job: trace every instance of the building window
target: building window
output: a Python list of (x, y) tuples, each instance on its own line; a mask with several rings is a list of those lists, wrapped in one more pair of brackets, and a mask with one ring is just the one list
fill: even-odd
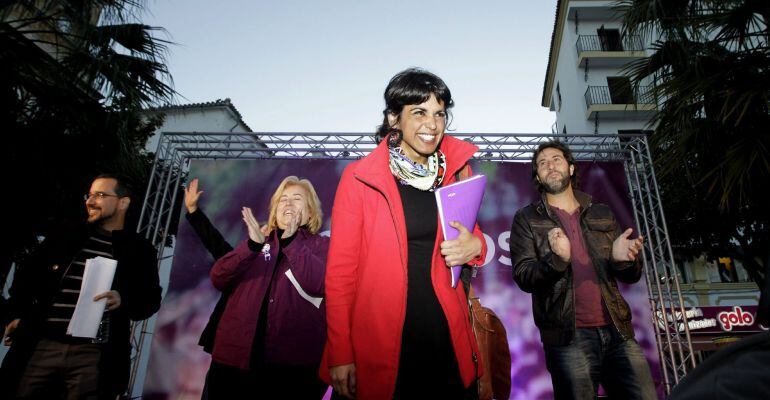
[(620, 31), (617, 29), (606, 29), (602, 25), (597, 31), (602, 51), (623, 51), (623, 50), (620, 38)]
[(628, 77), (607, 77), (608, 87), (612, 104), (633, 104), (635, 103), (630, 81)]

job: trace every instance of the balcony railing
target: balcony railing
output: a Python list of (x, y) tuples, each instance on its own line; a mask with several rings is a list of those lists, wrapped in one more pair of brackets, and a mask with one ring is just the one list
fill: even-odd
[(602, 104), (608, 105), (613, 104), (654, 104), (651, 93), (652, 85), (640, 86), (638, 92), (634, 93), (631, 86), (621, 86), (620, 88), (611, 90), (609, 86), (589, 86), (584, 95), (587, 108), (593, 105)]
[(615, 36), (585, 35), (579, 35), (576, 46), (578, 54), (588, 51), (605, 52), (615, 52), (644, 51), (643, 47), (641, 37), (637, 35), (626, 36), (622, 38)]

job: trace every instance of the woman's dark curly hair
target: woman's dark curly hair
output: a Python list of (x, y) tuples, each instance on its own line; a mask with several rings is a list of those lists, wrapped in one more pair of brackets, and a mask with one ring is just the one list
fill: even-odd
[(383, 111), (383, 123), (379, 126), (375, 136), (376, 143), (380, 143), (387, 135), (391, 128), (388, 118), (388, 114), (398, 116), (406, 105), (420, 104), (428, 100), (433, 94), (439, 102), (443, 103), (447, 112), (448, 119), (451, 119), (450, 109), (454, 106), (450, 91), (441, 78), (427, 71), (417, 68), (410, 68), (396, 74), (390, 81), (384, 93), (386, 107)]

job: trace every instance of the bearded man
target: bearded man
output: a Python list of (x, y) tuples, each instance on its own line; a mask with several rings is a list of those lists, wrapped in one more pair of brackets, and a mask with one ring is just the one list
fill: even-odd
[[(130, 337), (130, 322), (148, 318), (159, 309), (161, 299), (156, 252), (150, 242), (125, 227), (126, 213), (132, 201), (132, 191), (121, 177), (103, 174), (94, 179), (84, 199), (87, 222), (69, 226), (61, 226), (53, 232), (17, 267), (9, 301), (9, 318), (5, 322), (4, 343), (10, 347), (0, 370), (0, 398), (35, 399), (114, 399), (126, 389), (129, 377), (131, 348)], [(111, 290), (84, 301), (98, 301), (105, 299), (105, 311), (95, 338), (76, 337), (69, 334), (67, 329), (78, 301), (87, 260), (99, 256), (116, 260), (117, 264)]]
[(637, 256), (643, 245), (643, 237), (631, 238), (632, 228), (622, 231), (608, 205), (593, 202), (590, 196), (574, 189), (577, 180), (575, 160), (568, 146), (558, 140), (541, 143), (532, 158), (532, 178), (542, 198), (517, 212), (512, 223), (510, 242), (514, 279), (521, 289), (532, 294), (534, 320), (539, 329), (544, 347), (547, 367), (551, 375), (555, 399), (595, 399), (600, 383), (611, 399), (658, 399), (647, 361), (634, 336), (629, 306), (620, 294), (616, 281), (635, 283), (641, 278), (641, 265)]

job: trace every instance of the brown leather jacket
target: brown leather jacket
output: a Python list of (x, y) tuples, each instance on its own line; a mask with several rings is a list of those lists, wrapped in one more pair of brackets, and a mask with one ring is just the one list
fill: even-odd
[[(574, 296), (571, 265), (564, 262), (552, 252), (547, 237), (548, 231), (556, 227), (562, 227), (557, 217), (552, 214), (544, 198), (518, 211), (513, 220), (510, 239), (510, 246), (513, 269), (513, 278), (522, 290), (532, 294), (534, 320), (540, 331), (542, 342), (547, 345), (567, 345), (573, 340), (575, 328)], [(635, 283), (641, 278), (641, 264), (638, 257), (636, 262), (615, 262), (611, 260), (612, 242), (622, 232), (607, 204), (593, 203), (589, 195), (575, 190), (575, 195), (581, 206), (580, 223), (586, 244), (598, 277), (602, 296), (614, 325), (624, 338), (633, 338), (634, 334), (631, 322), (631, 311), (618, 290), (616, 279), (626, 283)]]

